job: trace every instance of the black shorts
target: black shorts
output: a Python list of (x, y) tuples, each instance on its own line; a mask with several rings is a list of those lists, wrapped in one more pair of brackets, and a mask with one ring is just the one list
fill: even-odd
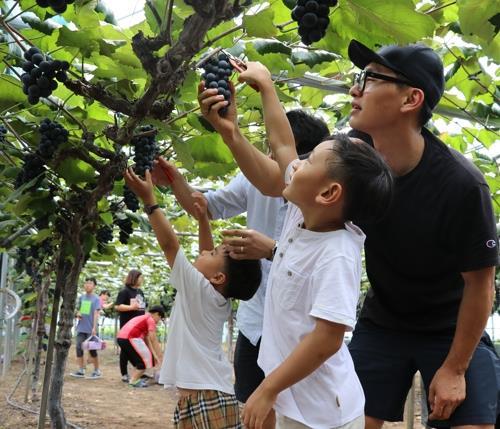
[(117, 342), (120, 348), (125, 354), (128, 359), (136, 369), (140, 370), (144, 370), (146, 367), (144, 362), (142, 358), (136, 351), (128, 339), (117, 338)]
[[(356, 371), (363, 387), (366, 399), (365, 408), (365, 415), (387, 421), (403, 421), (404, 404), (415, 373), (420, 371), (425, 387), (427, 396), (430, 383), (435, 373), (448, 354), (453, 337), (448, 335), (441, 336), (391, 331), (380, 328), (366, 321), (358, 321), (349, 348), (354, 361)], [(500, 383), (500, 361), (487, 335), (484, 334), (472, 358), (465, 375), (466, 385), (466, 399), (455, 411), (449, 420), (427, 422), (430, 426), (440, 428), (453, 426), (495, 424), (497, 415), (500, 411), (499, 387)]]
[[(85, 340), (91, 336), (91, 334), (83, 333), (77, 333), (76, 340), (76, 356), (80, 358), (81, 357), (83, 357), (84, 353), (83, 349), (82, 348), (82, 344)], [(97, 357), (97, 351), (95, 350), (89, 350), (89, 352), (90, 356), (95, 357), (93, 358)]]
[(245, 403), (250, 396), (265, 378), (265, 374), (258, 365), (257, 361), (260, 345), (260, 339), (255, 347), (240, 331), (239, 333), (235, 348), (234, 360), (235, 382), (235, 395), (239, 402)]

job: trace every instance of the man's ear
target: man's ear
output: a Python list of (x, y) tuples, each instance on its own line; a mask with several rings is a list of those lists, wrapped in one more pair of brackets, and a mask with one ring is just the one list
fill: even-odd
[(225, 273), (221, 272), (218, 272), (212, 276), (209, 281), (215, 286), (224, 286), (227, 280), (227, 277)]
[(408, 112), (413, 111), (421, 107), (424, 103), (425, 97), (424, 93), (421, 89), (417, 88), (409, 88), (405, 98), (401, 107), (401, 112)]
[(336, 203), (338, 203), (343, 195), (343, 188), (341, 184), (337, 182), (331, 182), (321, 189), (320, 193), (316, 196), (315, 201), (319, 204), (325, 206), (330, 206)]

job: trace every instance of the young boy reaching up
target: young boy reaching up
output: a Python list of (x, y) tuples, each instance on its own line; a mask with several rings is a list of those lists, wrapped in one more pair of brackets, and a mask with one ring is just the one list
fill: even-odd
[(232, 368), (222, 348), (222, 338), (223, 326), (231, 311), (230, 298), (248, 300), (254, 295), (261, 281), (260, 261), (256, 260), (235, 260), (228, 255), (223, 245), (214, 248), (205, 199), (198, 193), (194, 193), (196, 214), (199, 225), (199, 243), (200, 255), (192, 265), (180, 247), (176, 234), (163, 212), (156, 203), (150, 174), (148, 170), (143, 181), (130, 169), (125, 172), (126, 183), (144, 203), (151, 224), (171, 269), (170, 283), (178, 290), (170, 319), (169, 334), (159, 380), (161, 384), (177, 386), (180, 396), (174, 415), (175, 428), (209, 427), (216, 429), (241, 428), (238, 405), (234, 392)]
[(265, 427), (272, 408), (276, 409), (280, 429), (303, 428), (326, 429), (338, 428), (360, 429), (364, 428), (364, 396), (349, 353), (343, 341), (344, 332), (354, 328), (362, 269), (361, 256), (365, 235), (350, 221), (369, 220), (383, 216), (392, 198), (392, 176), (387, 166), (374, 149), (359, 140), (355, 141), (342, 134), (333, 135), (317, 146), (307, 160), (299, 161), (290, 127), (276, 93), (268, 69), (257, 63), (248, 63), (248, 69), (240, 75), (240, 80), (258, 84), (262, 96), (265, 125), (272, 151), (278, 164), (263, 155), (243, 137), (237, 126), (234, 95), (226, 116), (221, 117), (217, 111), (228, 104), (212, 90), (202, 91), (200, 99), (202, 112), (224, 139), (247, 178), (258, 187), (265, 181), (262, 192), (271, 185), (290, 202), (269, 278), (266, 295), (262, 339), (258, 362), (267, 376), (249, 398), (243, 411), (243, 422), (248, 429)]

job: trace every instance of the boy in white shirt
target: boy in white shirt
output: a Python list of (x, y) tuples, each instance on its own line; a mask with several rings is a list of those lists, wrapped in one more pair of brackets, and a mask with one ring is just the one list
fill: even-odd
[(258, 362), (267, 376), (248, 400), (243, 411), (243, 422), (248, 429), (266, 427), (272, 407), (277, 411), (280, 428), (305, 428), (326, 429), (337, 428), (362, 429), (364, 425), (364, 395), (347, 348), (343, 341), (344, 332), (354, 328), (361, 273), (361, 254), (365, 236), (351, 221), (376, 219), (383, 216), (392, 199), (392, 176), (387, 166), (373, 148), (360, 141), (341, 134), (332, 136), (317, 146), (306, 161), (298, 161), (291, 130), (274, 88), (269, 71), (259, 63), (248, 63), (246, 71), (240, 74), (240, 80), (257, 84), (262, 94), (266, 132), (277, 164), (253, 147), (240, 133), (237, 125), (234, 97), (224, 118), (217, 111), (228, 104), (209, 89), (200, 94), (201, 110), (230, 148), (244, 174), (258, 189), (264, 177), (268, 188), (272, 181), (277, 194), (281, 193), (290, 202), (279, 244), (270, 273), (265, 303), (263, 336)]
[(173, 309), (170, 318), (169, 336), (164, 355), (159, 380), (161, 384), (177, 386), (180, 396), (174, 415), (175, 428), (208, 427), (212, 428), (241, 429), (238, 405), (234, 392), (232, 367), (221, 347), (223, 326), (231, 311), (230, 298), (248, 300), (254, 295), (260, 283), (261, 277), (260, 261), (256, 260), (237, 260), (230, 257), (223, 246), (214, 247), (211, 233), (206, 201), (200, 193), (194, 193), (196, 214), (199, 224), (199, 241), (200, 255), (193, 264), (187, 260), (171, 225), (156, 203), (150, 174), (147, 170), (144, 181), (129, 168), (124, 175), (127, 184), (145, 204), (145, 210), (161, 247), (172, 270), (170, 280), (177, 292)]

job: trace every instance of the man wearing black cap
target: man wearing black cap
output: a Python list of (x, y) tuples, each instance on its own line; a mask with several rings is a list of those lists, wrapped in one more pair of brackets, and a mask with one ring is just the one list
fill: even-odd
[(420, 370), (427, 392), (430, 426), (453, 427), (469, 425), (492, 429), (499, 411), (497, 379), (498, 358), (484, 330), (492, 306), (494, 269), (498, 261), (498, 244), (489, 188), (479, 170), (459, 153), (449, 148), (422, 126), (428, 121), (444, 90), (443, 64), (434, 51), (422, 45), (384, 47), (376, 53), (354, 39), (349, 45), (349, 58), (361, 69), (349, 93), (353, 96), (350, 126), (372, 136), (374, 146), (384, 157), (395, 175), (395, 196), (388, 215), (378, 224), (361, 226), (367, 236), (365, 246), (367, 271), (371, 286), (363, 305), (350, 348), (366, 397), (366, 429), (379, 429), (385, 421), (402, 421), (405, 399), (415, 372)]

